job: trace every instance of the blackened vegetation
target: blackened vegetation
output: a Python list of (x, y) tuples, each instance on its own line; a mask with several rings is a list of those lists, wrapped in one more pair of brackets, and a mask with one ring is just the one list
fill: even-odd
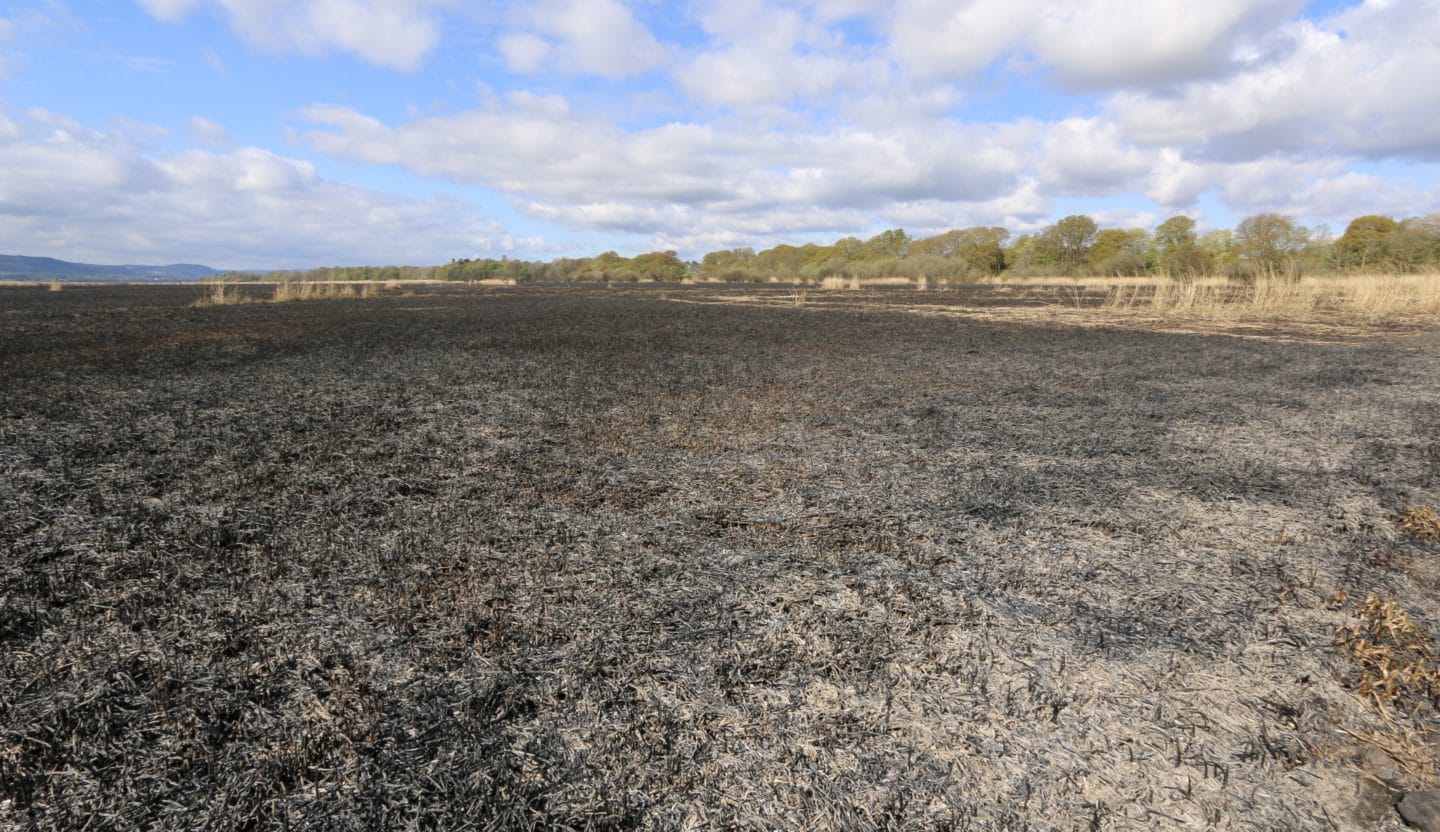
[(1435, 775), (1432, 758), (1406, 756), (1376, 779), (1374, 751), (1351, 739), (1433, 729), (1433, 710), (1382, 714), (1352, 693), (1358, 670), (1335, 645), (1340, 590), (1400, 599), (1417, 627), (1436, 629), (1435, 546), (1397, 530), (1402, 506), (1440, 504), (1437, 345), (1434, 339), (1321, 345), (927, 318), (887, 312), (678, 303), (649, 291), (440, 288), (405, 297), (190, 309), (187, 289), (0, 289), (0, 828), (868, 829), (1395, 828), (1385, 789), (1416, 787)]

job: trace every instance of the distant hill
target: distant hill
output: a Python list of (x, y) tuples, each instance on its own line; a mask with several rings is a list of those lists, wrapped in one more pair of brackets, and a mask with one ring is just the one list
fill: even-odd
[(150, 265), (101, 265), (69, 262), (52, 258), (0, 254), (0, 280), (70, 279), (75, 280), (156, 281), (193, 280), (221, 273), (207, 266), (194, 264)]

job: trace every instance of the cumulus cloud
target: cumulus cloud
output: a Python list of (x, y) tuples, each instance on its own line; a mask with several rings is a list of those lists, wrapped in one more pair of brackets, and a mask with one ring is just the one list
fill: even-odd
[(233, 29), (251, 43), (262, 48), (318, 56), (337, 50), (348, 52), (372, 64), (412, 72), (438, 43), (440, 32), (436, 10), (453, 4), (454, 0), (138, 0), (155, 18), (176, 21), (202, 5), (213, 5), (224, 10)]
[[(816, 239), (900, 224), (918, 233), (948, 225), (1003, 224), (1022, 231), (1048, 223), (1055, 199), (1098, 200), (1118, 223), (1196, 209), (1216, 197), (1239, 215), (1273, 209), (1306, 216), (1434, 210), (1436, 189), (1383, 175), (1355, 173), (1360, 160), (1440, 161), (1440, 86), (1425, 82), (1440, 75), (1440, 0), (1362, 0), (1327, 16), (1301, 15), (1305, 0), (1217, 0), (1199, 5), (1172, 0), (1007, 0), (698, 0), (667, 12), (630, 0), (523, 0), (502, 8), (499, 28), (480, 26), (511, 73), (546, 75), (535, 84), (575, 83), (567, 75), (592, 76), (564, 95), (488, 91), (485, 106), (435, 115), (376, 118), (386, 105), (310, 106), (292, 137), (310, 149), (347, 162), (391, 166), (434, 178), (492, 189), (530, 216), (572, 228), (641, 235), (691, 252), (708, 245)], [(414, 67), (437, 41), (446, 0), (141, 0), (158, 18), (175, 19), (207, 4), (223, 10), (239, 32), (262, 46), (311, 53), (343, 49), (385, 66)], [(241, 159), (219, 126), (195, 120), (187, 135), (226, 159)], [(302, 187), (252, 159), (256, 192)], [(679, 15), (692, 25), (653, 30), (645, 23)], [(662, 43), (655, 33), (679, 29), (700, 38)]]
[(1149, 0), (1141, 4), (1125, 0), (1012, 0), (1003, 4), (980, 0), (919, 0), (895, 4), (889, 31), (892, 58), (916, 73), (929, 76), (973, 76), (1001, 58), (1050, 70), (1059, 83), (1069, 89), (1093, 89), (1168, 83), (1216, 74), (1237, 61), (1255, 41), (1303, 6), (1302, 0), (1212, 0), (1201, 5), (1180, 0)]
[(119, 132), (89, 130), (62, 116), (39, 110), (20, 115), (0, 114), (0, 239), (26, 240), (27, 252), (76, 260), (144, 262), (202, 261), (222, 267), (273, 267), (364, 262), (440, 263), (451, 257), (498, 251), (509, 245), (506, 229), (482, 217), (468, 204), (445, 198), (414, 199), (398, 197), (325, 179), (307, 162), (252, 147), (223, 151), (191, 150), (162, 153)]
[(1041, 184), (1051, 193), (1066, 195), (1104, 196), (1130, 190), (1155, 167), (1154, 155), (1142, 152), (1127, 143), (1118, 126), (1111, 122), (1093, 118), (1073, 118), (1060, 121), (1049, 128), (1043, 143), (1038, 169)]
[(1286, 27), (1287, 49), (1275, 59), (1260, 61), (1233, 76), (1195, 83), (1161, 93), (1139, 90), (1118, 92), (1108, 103), (1107, 112), (1137, 141), (1154, 145), (1193, 145), (1210, 157), (1239, 160), (1275, 153), (1339, 152), (1374, 157), (1440, 158), (1440, 88), (1426, 80), (1440, 76), (1440, 0), (1413, 0), (1404, 4), (1370, 0), (1320, 23), (1300, 22)]
[(736, 0), (708, 8), (698, 19), (712, 40), (706, 47), (691, 52), (675, 70), (676, 80), (692, 100), (741, 110), (782, 106), (800, 98), (807, 102), (824, 101), (842, 91), (848, 99), (867, 86), (871, 95), (888, 86), (889, 64), (880, 57), (848, 46), (831, 28), (839, 9), (800, 9), (753, 0)]
[(752, 123), (716, 124), (672, 123), (628, 132), (598, 117), (577, 113), (561, 98), (516, 94), (503, 103), (458, 114), (421, 118), (394, 127), (348, 107), (312, 107), (304, 114), (313, 127), (296, 134), (300, 140), (326, 154), (353, 161), (399, 166), (423, 174), (490, 187), (516, 196), (529, 213), (577, 227), (635, 231), (663, 229), (672, 234), (713, 222), (733, 228), (754, 220), (775, 232), (814, 230), (789, 224), (816, 206), (880, 216), (899, 204), (917, 200), (983, 202), (1009, 193), (1042, 131), (1036, 124), (981, 126), (948, 123), (874, 130), (861, 127), (766, 129)]
[(665, 50), (646, 27), (619, 0), (543, 0), (521, 14), (521, 28), (502, 37), (498, 46), (510, 69), (522, 73), (533, 73), (552, 63), (562, 71), (618, 78), (646, 71), (659, 65), (665, 57)]
[(1095, 89), (1134, 85), (1155, 86), (1223, 73), (1261, 45), (1277, 24), (1289, 18), (1304, 5), (1303, 0), (1208, 0), (1204, 4), (1177, 0), (1151, 0), (1139, 4), (1130, 0), (1090, 0), (1080, 3), (1046, 3), (1039, 11), (1038, 24), (1026, 40), (1040, 63), (1052, 68), (1058, 81), (1070, 89)]

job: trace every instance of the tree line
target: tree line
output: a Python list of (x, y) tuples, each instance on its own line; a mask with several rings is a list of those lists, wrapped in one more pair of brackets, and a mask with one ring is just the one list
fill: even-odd
[(818, 282), (835, 277), (860, 279), (897, 278), (943, 282), (973, 281), (999, 276), (1076, 276), (1164, 275), (1182, 280), (1215, 275), (1248, 280), (1260, 276), (1294, 277), (1309, 273), (1397, 273), (1440, 272), (1440, 213), (1398, 220), (1374, 214), (1354, 218), (1338, 238), (1325, 227), (1308, 228), (1276, 212), (1244, 218), (1235, 228), (1198, 233), (1196, 220), (1182, 214), (1163, 221), (1154, 230), (1103, 228), (1090, 216), (1072, 214), (1034, 233), (1014, 235), (1004, 227), (970, 227), (916, 239), (901, 229), (889, 229), (864, 240), (850, 235), (831, 244), (779, 245), (759, 251), (748, 247), (711, 251), (698, 261), (683, 262), (675, 251), (650, 252), (626, 258), (611, 250), (589, 258), (560, 258), (547, 262), (500, 258), (456, 259), (445, 265), (336, 267), (254, 274), (229, 273), (220, 279), (243, 277), (268, 281), (402, 281), (407, 280), (549, 282), (676, 282), (684, 280)]
[(1103, 228), (1089, 215), (1070, 215), (1035, 233), (1014, 236), (1004, 227), (972, 227), (914, 240), (901, 229), (887, 230), (866, 240), (848, 236), (831, 245), (779, 246), (757, 252), (747, 247), (707, 253), (696, 269), (700, 277), (731, 281), (781, 279), (819, 280), (828, 277), (921, 277), (937, 280), (975, 280), (1007, 274), (1018, 276), (1076, 276), (1164, 275), (1180, 279), (1222, 275), (1246, 280), (1259, 276), (1293, 277), (1307, 273), (1383, 272), (1408, 273), (1440, 270), (1440, 213), (1401, 220), (1371, 214), (1354, 219), (1338, 239), (1324, 227), (1308, 228), (1281, 214), (1265, 213), (1246, 218), (1234, 228), (1199, 234), (1195, 220), (1183, 215), (1168, 218), (1154, 230)]

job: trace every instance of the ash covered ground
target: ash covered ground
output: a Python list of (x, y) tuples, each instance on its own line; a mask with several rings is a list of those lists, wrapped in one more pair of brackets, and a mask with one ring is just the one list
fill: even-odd
[[(934, 304), (944, 293), (879, 293), (863, 308), (819, 309), (776, 289), (772, 305), (725, 303), (723, 290), (424, 287), (371, 299), (190, 308), (194, 287), (0, 288), (0, 829), (1184, 829), (1401, 829), (1394, 796), (1434, 782), (1434, 708), (1383, 706), (1356, 693), (1358, 668), (1335, 641), (1365, 595), (1395, 600), (1430, 634), (1440, 622), (1437, 545), (1405, 536), (1395, 518), (1407, 505), (1440, 505), (1440, 338), (1429, 334), (1306, 342), (916, 315), (885, 309), (887, 296)], [(974, 288), (968, 302), (1006, 305)]]

